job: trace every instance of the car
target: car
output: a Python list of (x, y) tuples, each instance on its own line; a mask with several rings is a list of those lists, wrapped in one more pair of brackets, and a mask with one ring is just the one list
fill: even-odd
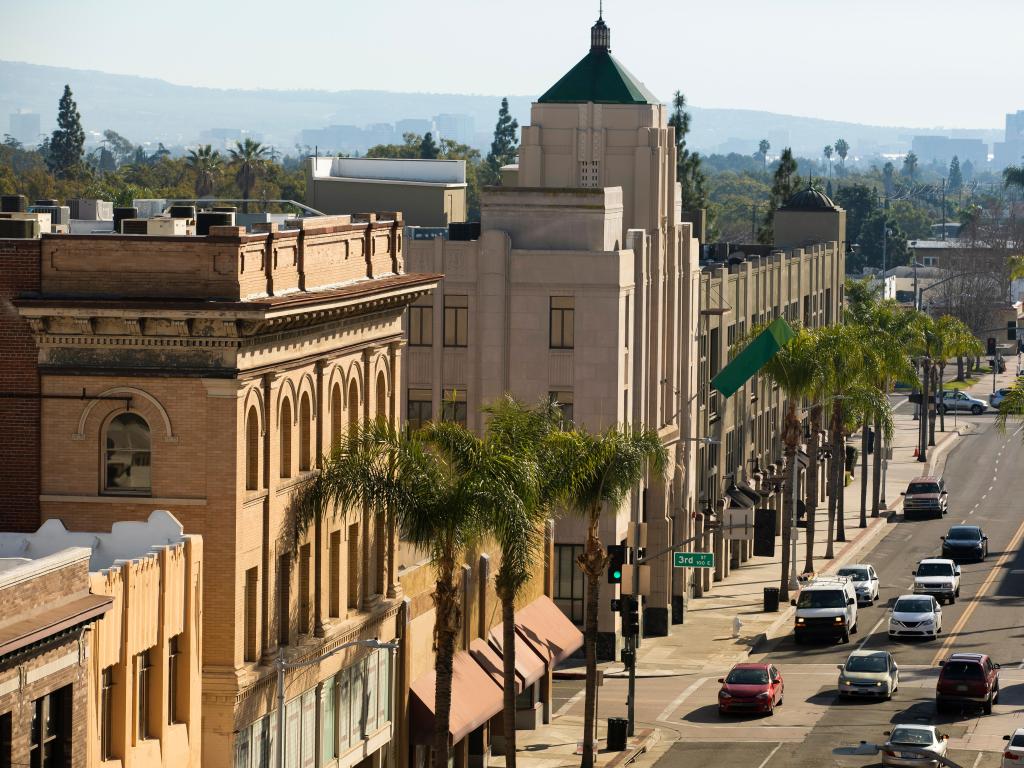
[(981, 706), (985, 714), (991, 714), (993, 705), (998, 702), (1000, 685), (999, 680), (1000, 665), (992, 661), (988, 654), (974, 653), (955, 653), (940, 663), (941, 667), (936, 689), (936, 710), (941, 713), (952, 704), (964, 707), (972, 704)]
[(879, 578), (874, 568), (868, 564), (851, 564), (838, 569), (837, 575), (852, 578), (858, 603), (870, 605), (879, 598)]
[(733, 666), (727, 676), (718, 680), (721, 685), (718, 696), (718, 707), (720, 715), (742, 712), (764, 713), (773, 716), (775, 707), (783, 705), (784, 689), (784, 681), (781, 673), (775, 665), (770, 663), (741, 663)]
[(937, 407), (938, 413), (943, 413), (948, 411), (969, 412), (975, 415), (979, 415), (985, 412), (988, 408), (988, 404), (982, 400), (971, 396), (959, 390), (947, 390), (942, 392), (942, 398)]
[(983, 561), (988, 555), (988, 540), (979, 526), (967, 525), (951, 526), (946, 535), (942, 536), (942, 557), (954, 560), (964, 560), (968, 559)]
[(940, 601), (946, 601), (953, 605), (960, 592), (960, 585), (961, 569), (953, 560), (946, 558), (927, 558), (920, 561), (912, 574), (915, 577), (913, 591), (915, 595), (932, 595)]
[(840, 672), (838, 682), (839, 697), (878, 697), (888, 700), (899, 688), (899, 670), (892, 654), (884, 650), (855, 650), (848, 658), (845, 664), (836, 665)]
[(794, 620), (794, 632), (796, 643), (802, 643), (809, 637), (822, 637), (848, 643), (851, 635), (857, 632), (857, 598), (852, 578), (848, 577), (825, 575), (813, 579), (802, 588), (797, 598), (790, 601), (796, 608)]
[(928, 516), (936, 518), (940, 518), (948, 512), (948, 490), (941, 476), (931, 476), (927, 475), (917, 477), (910, 481), (906, 490), (900, 494), (904, 497), (903, 509), (905, 518), (916, 516)]
[(948, 747), (948, 734), (938, 732), (935, 726), (922, 725), (896, 724), (892, 730), (884, 733), (888, 738), (882, 749), (882, 765), (904, 768), (932, 768), (941, 764), (937, 760), (912, 752), (901, 751), (900, 747), (909, 747), (919, 750), (926, 750), (944, 758)]
[(1011, 734), (1003, 737), (1004, 740), (1008, 742), (1003, 753), (1001, 763), (1001, 768), (1015, 768), (1024, 764), (1024, 728), (1018, 728)]
[(998, 409), (1003, 400), (1010, 392), (1012, 388), (1000, 388), (989, 395), (989, 403), (992, 408)]
[(941, 631), (942, 616), (941, 607), (936, 599), (930, 595), (905, 595), (898, 597), (889, 613), (888, 635), (892, 639), (903, 637), (918, 637), (935, 638)]

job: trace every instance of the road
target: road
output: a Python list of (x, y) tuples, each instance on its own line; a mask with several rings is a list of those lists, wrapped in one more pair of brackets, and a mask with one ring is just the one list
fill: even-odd
[[(785, 703), (773, 717), (722, 719), (717, 715), (717, 680), (727, 669), (709, 669), (697, 675), (639, 680), (636, 721), (657, 726), (674, 742), (658, 761), (659, 768), (687, 765), (765, 768), (819, 768), (832, 765), (831, 748), (864, 740), (882, 742), (893, 723), (939, 724), (950, 736), (951, 757), (966, 768), (998, 767), (1003, 735), (1024, 724), (1024, 549), (1020, 546), (1024, 533), (1024, 473), (1020, 473), (1024, 452), (1020, 431), (999, 433), (990, 415), (959, 417), (975, 421), (977, 429), (963, 437), (949, 455), (944, 474), (950, 493), (949, 515), (941, 520), (896, 521), (893, 530), (859, 560), (873, 564), (880, 575), (880, 601), (859, 611), (858, 628), (849, 645), (795, 645), (790, 634), (764, 646), (751, 660), (770, 660), (780, 666), (786, 682)], [(943, 634), (935, 641), (890, 641), (887, 635), (887, 610), (896, 597), (911, 590), (913, 568), (921, 558), (939, 556), (942, 536), (950, 525), (964, 522), (981, 526), (989, 538), (990, 554), (986, 562), (962, 564), (961, 599), (943, 608)], [(991, 717), (973, 713), (935, 715), (934, 694), (939, 660), (955, 651), (985, 651), (1001, 664), (1001, 698)], [(838, 702), (836, 692), (837, 668), (856, 647), (891, 649), (901, 669), (901, 688), (891, 702)], [(602, 691), (601, 718), (619, 714), (625, 695), (624, 680), (607, 680)], [(557, 683), (555, 709), (581, 710), (578, 680)]]

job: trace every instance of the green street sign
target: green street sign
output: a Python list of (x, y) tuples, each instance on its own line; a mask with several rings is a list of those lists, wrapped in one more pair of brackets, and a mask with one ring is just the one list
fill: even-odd
[(714, 568), (714, 553), (710, 552), (675, 552), (673, 555), (673, 566), (679, 568), (683, 567), (700, 568)]

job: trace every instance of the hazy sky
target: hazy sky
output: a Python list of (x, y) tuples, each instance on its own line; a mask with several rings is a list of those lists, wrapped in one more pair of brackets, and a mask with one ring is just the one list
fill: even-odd
[[(586, 52), (598, 0), (518, 0), (508, 3), (491, 0), (381, 0), (305, 0), (293, 3), (246, 0), (161, 3), (65, 0), (36, 3), (0, 0), (0, 59), (157, 77), (179, 84), (245, 88), (377, 89), (489, 94), (540, 94)], [(611, 27), (613, 54), (666, 102), (677, 88), (696, 106), (745, 108), (885, 125), (969, 127), (1002, 127), (1004, 113), (1024, 108), (1024, 0), (628, 0), (605, 0), (605, 19)]]

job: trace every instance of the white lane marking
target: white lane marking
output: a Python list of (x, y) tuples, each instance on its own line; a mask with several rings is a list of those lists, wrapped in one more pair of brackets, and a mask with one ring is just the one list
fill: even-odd
[(982, 752), (979, 752), (973, 764), (972, 768), (977, 768), (981, 761), (983, 754)]
[(1022, 424), (1013, 434), (1014, 438), (1015, 437), (1023, 430), (1024, 430), (1024, 424)]
[(973, 515), (974, 514), (974, 510), (972, 509), (969, 513), (969, 515)]
[(988, 491), (992, 491), (994, 486), (992, 485), (990, 485), (988, 489)]
[(1024, 669), (1024, 661), (1023, 661), (1019, 664), (1018, 669), (1021, 670), (1019, 669)]
[(984, 493), (982, 497), (981, 497), (983, 500), (987, 498), (987, 492), (985, 495)]
[(555, 712), (553, 716), (555, 718), (559, 717), (566, 713), (584, 697), (585, 693), (585, 688), (578, 692), (571, 697), (557, 710)]
[(962, 520), (961, 523), (962, 524), (966, 523), (966, 519), (964, 520)]
[(693, 693), (701, 686), (711, 678), (707, 677), (702, 677), (695, 681), (668, 704), (666, 708), (660, 713), (656, 719), (660, 721), (668, 721), (668, 719), (679, 706)]
[(862, 650), (864, 646), (878, 628), (888, 617), (883, 615), (876, 623), (871, 629), (868, 633), (858, 645), (856, 650), (858, 651)]
[[(757, 768), (765, 768), (765, 767), (771, 759), (781, 747), (783, 743), (779, 742), (776, 747), (772, 750), (762, 763)], [(980, 758), (981, 753), (979, 753)]]

